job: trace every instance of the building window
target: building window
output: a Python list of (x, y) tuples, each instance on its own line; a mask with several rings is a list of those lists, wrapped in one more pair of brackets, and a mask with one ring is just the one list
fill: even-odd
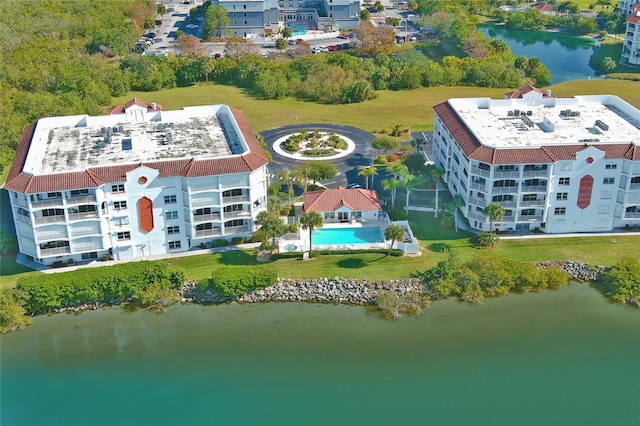
[(244, 6), (243, 4), (243, 9), (247, 9), (246, 3)]
[(492, 201), (495, 202), (507, 202), (515, 200), (513, 195), (497, 195), (492, 197)]
[(122, 210), (127, 209), (127, 202), (125, 201), (114, 201), (114, 209), (118, 210)]
[(570, 185), (570, 178), (568, 177), (563, 177), (559, 178), (559, 185)]
[(167, 195), (169, 196), (164, 196), (164, 204), (173, 204), (177, 203), (177, 196), (175, 195)]
[(243, 211), (244, 209), (244, 205), (242, 204), (235, 204), (227, 206), (226, 205), (223, 209), (223, 210), (225, 213), (237, 211)]
[(478, 167), (479, 169), (488, 171), (490, 170), (490, 166), (487, 164), (483, 163), (479, 163)]
[(536, 209), (522, 209), (521, 212), (521, 216), (534, 216), (536, 212)]
[(131, 238), (130, 232), (128, 231), (124, 231), (126, 232), (118, 232), (117, 235), (117, 240), (130, 240)]
[(514, 180), (499, 180), (494, 182), (493, 187), (497, 188), (500, 187), (515, 187), (517, 186), (517, 182)]
[(564, 207), (556, 207), (554, 210), (554, 215), (565, 215), (566, 213), (566, 208)]
[(62, 193), (60, 192), (50, 192), (48, 193), (47, 194), (47, 198), (60, 198), (62, 197)]
[(223, 192), (223, 197), (238, 196), (239, 196), (243, 195), (242, 190), (243, 189), (231, 189), (233, 190), (228, 190)]
[(617, 169), (617, 164), (606, 164), (605, 167), (606, 170), (613, 170)]
[(501, 165), (500, 167), (499, 165), (497, 171), (502, 172), (509, 172), (518, 171), (517, 167), (514, 165)]
[(168, 228), (167, 226), (167, 231), (168, 235), (180, 234), (180, 230), (179, 226), (169, 226)]
[(119, 184), (115, 185), (112, 185), (111, 188), (111, 192), (114, 193), (124, 193), (125, 191), (124, 184)]
[(537, 199), (537, 194), (527, 194), (523, 195), (523, 201), (536, 201)]
[(91, 252), (89, 253), (83, 253), (81, 256), (82, 260), (98, 259), (97, 258), (97, 252)]
[(244, 220), (240, 219), (235, 219), (233, 220), (232, 220), (225, 222), (225, 227), (231, 227), (240, 226), (244, 226)]
[(603, 178), (603, 184), (606, 185), (611, 185), (615, 183), (615, 178), (610, 177), (607, 177)]
[(167, 220), (171, 220), (178, 219), (178, 211), (166, 211), (165, 214), (165, 219)]
[(333, 212), (325, 212), (324, 215), (324, 219), (326, 220), (330, 220), (335, 219), (335, 213)]
[(181, 247), (181, 241), (169, 241), (168, 244), (169, 249), (180, 249)]
[(71, 190), (70, 193), (71, 197), (77, 197), (87, 195), (89, 194), (89, 190), (87, 189), (83, 189), (81, 190)]
[(557, 193), (556, 196), (556, 200), (561, 201), (566, 201), (568, 198), (568, 193), (564, 192), (560, 193)]

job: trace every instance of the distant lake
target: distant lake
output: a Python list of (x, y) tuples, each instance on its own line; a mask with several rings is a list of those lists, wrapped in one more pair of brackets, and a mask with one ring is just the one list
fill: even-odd
[(585, 80), (589, 78), (600, 78), (589, 65), (589, 60), (598, 44), (594, 40), (588, 38), (569, 35), (562, 33), (543, 31), (528, 31), (507, 29), (502, 26), (490, 25), (483, 25), (478, 28), (486, 36), (502, 40), (509, 44), (513, 53), (518, 56), (537, 57), (550, 69), (552, 75), (551, 84), (575, 80)]
[(215, 306), (175, 305), (161, 315), (143, 310), (127, 312), (119, 308), (37, 317), (27, 330), (1, 335), (1, 425), (37, 426), (112, 425), (432, 425), (631, 425), (640, 422), (640, 309), (610, 303), (588, 284), (574, 284), (558, 290), (486, 299), (480, 306), (450, 300), (435, 303), (421, 314), (394, 321), (381, 319), (377, 313), (365, 307), (292, 303), (230, 304)]

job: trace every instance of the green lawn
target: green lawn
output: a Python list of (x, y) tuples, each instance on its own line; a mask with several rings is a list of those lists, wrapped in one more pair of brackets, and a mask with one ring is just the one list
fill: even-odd
[(34, 274), (38, 273), (31, 270), (16, 263), (16, 255), (8, 255), (0, 258), (0, 290), (8, 288), (14, 287), (19, 277), (29, 274)]

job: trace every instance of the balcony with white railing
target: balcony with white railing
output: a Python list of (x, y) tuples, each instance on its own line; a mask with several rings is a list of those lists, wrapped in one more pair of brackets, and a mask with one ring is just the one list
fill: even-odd
[(44, 200), (32, 201), (31, 205), (33, 209), (45, 208), (50, 207), (62, 207), (63, 205), (63, 198), (61, 197), (59, 198), (53, 198)]
[(193, 222), (196, 223), (215, 221), (220, 221), (221, 217), (220, 213), (213, 213), (209, 214), (193, 215)]
[(536, 186), (522, 186), (521, 188), (521, 192), (542, 192), (546, 193), (547, 191), (547, 186), (545, 185), (538, 185)]
[(515, 208), (516, 206), (516, 201), (497, 201), (498, 204), (505, 208)]
[(71, 205), (88, 204), (97, 203), (97, 200), (95, 195), (87, 195), (83, 196), (78, 196), (67, 198), (66, 203), (67, 205)]
[(64, 214), (62, 215), (58, 215), (41, 217), (37, 217), (34, 219), (35, 223), (35, 225), (39, 225), (55, 223), (62, 223), (66, 222), (66, 218)]
[(75, 252), (82, 251), (101, 250), (103, 249), (102, 242), (100, 241), (88, 241), (90, 242), (85, 242), (73, 243), (74, 251)]
[(214, 236), (220, 236), (222, 231), (218, 228), (213, 228), (215, 229), (211, 229), (199, 230), (195, 231), (195, 238), (200, 238)]
[(629, 187), (629, 190), (632, 191), (640, 190), (640, 183), (631, 183)]
[(14, 216), (16, 221), (30, 225), (31, 225), (31, 221), (30, 216), (26, 216), (19, 214), (15, 214)]
[(247, 193), (247, 195), (234, 196), (222, 197), (222, 202), (223, 204), (227, 204), (243, 202), (248, 202), (250, 201), (250, 197)]
[(526, 170), (528, 171), (523, 171), (523, 173), (522, 177), (525, 178), (547, 177), (548, 177), (549, 171), (547, 170)]
[(520, 201), (519, 206), (522, 207), (542, 207), (546, 204), (546, 200), (542, 199), (543, 200), (534, 200)]
[(96, 219), (99, 217), (98, 216), (97, 212), (82, 212), (80, 213), (69, 213), (68, 216), (68, 220), (71, 221), (76, 221), (92, 219)]
[(520, 215), (519, 220), (522, 221), (527, 221), (532, 222), (541, 221), (543, 220), (543, 216), (541, 215)]
[(640, 212), (625, 212), (624, 218), (627, 219), (631, 219), (640, 218)]
[(486, 220), (486, 216), (483, 214), (479, 212), (470, 212), (466, 214), (466, 216), (468, 219), (477, 220), (483, 222)]
[(70, 254), (70, 247), (55, 247), (57, 248), (41, 249), (40, 250), (40, 257), (44, 257), (53, 256), (59, 255)]
[(252, 213), (248, 210), (242, 210), (240, 211), (236, 211), (224, 212), (224, 215), (225, 219), (235, 218), (242, 217), (250, 217)]
[(249, 231), (249, 227), (245, 225), (243, 226), (237, 226), (225, 227), (225, 235), (235, 234)]
[(519, 178), (520, 176), (520, 172), (518, 171), (502, 171), (494, 170), (493, 178), (496, 179), (513, 178)]
[(39, 241), (48, 241), (60, 239), (64, 239), (68, 237), (66, 230), (66, 227), (55, 227), (59, 229), (39, 231), (35, 233), (36, 239)]
[(471, 167), (471, 171), (470, 169), (471, 174), (481, 176), (486, 178), (490, 177), (490, 171), (488, 170), (481, 169), (477, 167)]
[(99, 227), (97, 228), (88, 227), (84, 228), (71, 228), (70, 233), (71, 237), (78, 237), (94, 235), (101, 235), (101, 231)]
[(467, 201), (467, 204), (472, 204), (477, 205), (481, 207), (483, 207), (487, 205), (487, 201), (488, 200), (474, 197), (469, 197)]
[(508, 187), (493, 187), (492, 190), (492, 194), (517, 194), (519, 191), (518, 186), (510, 186)]
[(472, 182), (470, 186), (470, 189), (477, 190), (484, 192), (486, 192), (486, 185), (484, 184), (473, 182)]

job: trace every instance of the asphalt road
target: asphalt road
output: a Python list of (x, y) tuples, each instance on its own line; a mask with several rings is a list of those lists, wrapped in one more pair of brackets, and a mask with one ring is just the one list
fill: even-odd
[(339, 173), (333, 180), (320, 182), (328, 188), (336, 188), (340, 186), (345, 186), (349, 183), (358, 183), (363, 185), (363, 178), (357, 176), (359, 166), (371, 164), (373, 158), (374, 150), (370, 144), (374, 137), (372, 134), (353, 127), (335, 124), (305, 123), (274, 128), (261, 132), (273, 156), (273, 160), (268, 166), (270, 176), (274, 177), (277, 172), (284, 169), (291, 170), (302, 161), (282, 156), (273, 151), (272, 146), (277, 139), (304, 129), (311, 131), (317, 129), (321, 131), (333, 132), (351, 139), (355, 145), (355, 149), (352, 153), (345, 157), (333, 160), (326, 160), (332, 163), (338, 168)]

